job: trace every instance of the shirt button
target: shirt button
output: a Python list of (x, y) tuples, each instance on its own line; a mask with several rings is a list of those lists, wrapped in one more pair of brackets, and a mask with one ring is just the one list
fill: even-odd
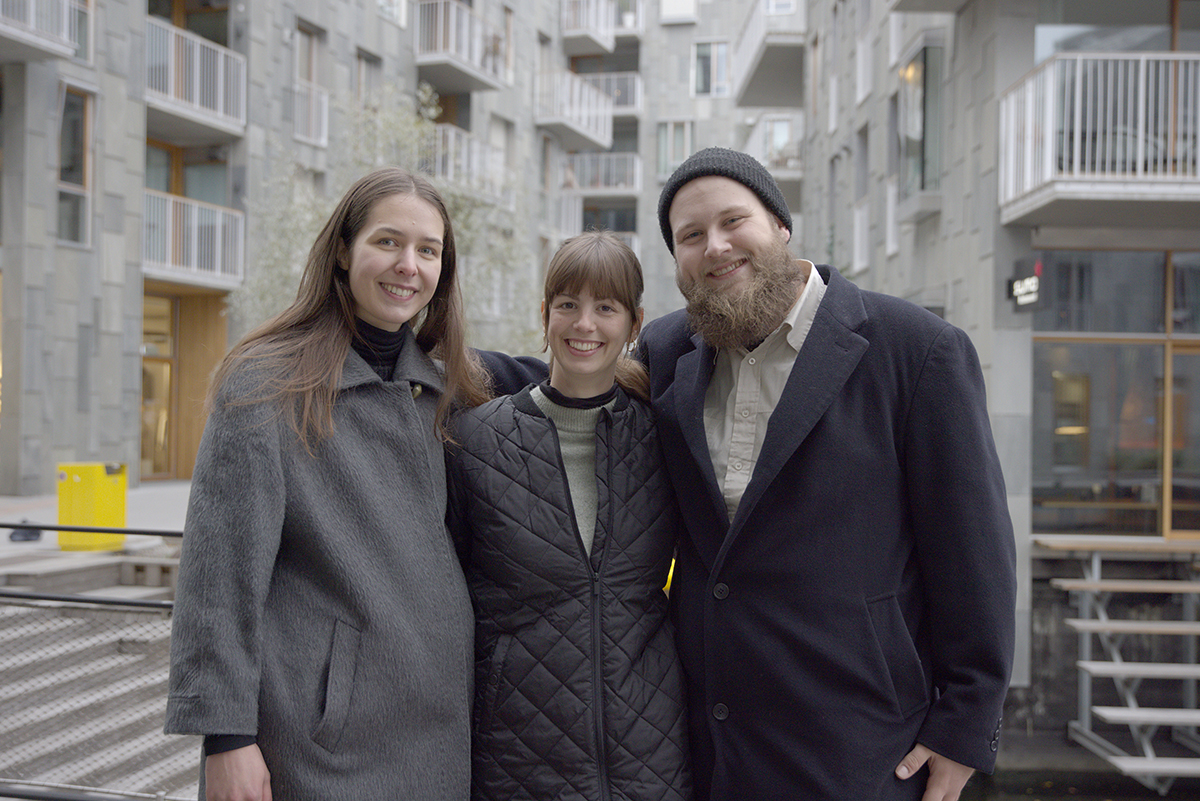
[(748, 418), (750, 414), (749, 410), (744, 408), (741, 412), (741, 416), (744, 418)]
[(725, 599), (728, 595), (729, 589), (726, 583), (717, 583), (713, 589), (713, 594), (716, 599)]
[(728, 719), (729, 711), (727, 706), (721, 703), (717, 703), (712, 709), (712, 713), (714, 718), (721, 721)]
[(735, 471), (741, 471), (743, 468), (743, 463), (739, 461), (740, 462), (735, 462), (733, 466)]
[(753, 357), (752, 357), (748, 359), (748, 363), (751, 365), (755, 365), (757, 360)]

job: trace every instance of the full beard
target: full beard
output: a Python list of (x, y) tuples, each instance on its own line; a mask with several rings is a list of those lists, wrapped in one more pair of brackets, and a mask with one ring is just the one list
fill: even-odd
[(718, 349), (730, 349), (756, 345), (780, 325), (795, 302), (806, 279), (804, 270), (787, 249), (786, 243), (777, 240), (767, 251), (750, 257), (749, 265), (755, 270), (748, 283), (735, 295), (731, 296), (700, 281), (687, 281), (677, 270), (676, 281), (687, 302), (686, 311), (692, 328), (711, 346)]

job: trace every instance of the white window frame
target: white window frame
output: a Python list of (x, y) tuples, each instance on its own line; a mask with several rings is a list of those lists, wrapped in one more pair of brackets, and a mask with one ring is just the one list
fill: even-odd
[[(731, 92), (730, 59), (730, 49), (728, 40), (700, 40), (693, 43), (691, 63), (691, 93), (693, 97), (728, 97)], [(697, 82), (700, 70), (699, 62), (700, 58), (699, 49), (704, 46), (709, 46), (709, 89), (706, 93), (698, 91)], [(720, 78), (722, 71), (725, 77)], [(718, 55), (718, 45), (720, 50)]]
[[(80, 239), (65, 238), (56, 223), (56, 238), (59, 243), (84, 247), (91, 245), (92, 173), (92, 137), (94, 128), (95, 102), (94, 93), (75, 85), (63, 84), (60, 93), (58, 128), (58, 147), (59, 177), (57, 181), (57, 197), (56, 212), (65, 194), (81, 200), (80, 223)], [(83, 98), (83, 129), (80, 140), (82, 164), (80, 185), (62, 180), (62, 152), (65, 115), (67, 98), (73, 95)]]
[(404, 29), (408, 27), (408, 0), (378, 0), (378, 4), (379, 14), (384, 17), (397, 24), (400, 28)]
[[(684, 120), (665, 120), (658, 123), (657, 135), (656, 166), (659, 175), (664, 178), (672, 173), (694, 150), (694, 121), (690, 119)], [(683, 144), (676, 153), (673, 144), (675, 140), (675, 132), (681, 128), (683, 132)], [(664, 141), (666, 154), (666, 164), (663, 163), (664, 149)]]

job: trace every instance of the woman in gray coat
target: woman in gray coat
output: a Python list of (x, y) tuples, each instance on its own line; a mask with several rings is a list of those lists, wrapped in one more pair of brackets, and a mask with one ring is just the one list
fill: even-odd
[(473, 620), (468, 592), (444, 523), (446, 492), (442, 442), (450, 404), (474, 405), (485, 398), (480, 369), (464, 349), (452, 227), (442, 198), (426, 179), (389, 167), (362, 178), (344, 196), (312, 247), (295, 304), (238, 343), (214, 375), (209, 415), (194, 472), (176, 595), (166, 732), (206, 735), (201, 799), (317, 798), (463, 800), (468, 794)]

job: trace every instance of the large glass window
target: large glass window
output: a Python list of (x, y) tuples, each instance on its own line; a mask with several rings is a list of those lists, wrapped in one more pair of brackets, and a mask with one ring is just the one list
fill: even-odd
[(703, 42), (694, 44), (694, 96), (726, 97), (730, 92), (728, 53), (728, 44), (724, 42)]
[(1191, 400), (1200, 382), (1200, 253), (1046, 251), (1038, 254), (1032, 272), (1040, 278), (1040, 299), (1034, 315), (1032, 450), (1033, 527), (1035, 531), (1151, 535), (1200, 530), (1200, 442), (1190, 434), (1200, 428), (1200, 400)]
[(1160, 252), (1094, 252), (1048, 251), (1040, 254), (1035, 269), (1040, 278), (1040, 300), (1034, 314), (1034, 329), (1038, 331), (1134, 333), (1162, 332), (1166, 329), (1163, 311), (1164, 295), (1165, 255)]
[(141, 436), (141, 460), (140, 473), (142, 477), (165, 477), (172, 474), (172, 442), (173, 418), (172, 381), (175, 364), (176, 305), (174, 300), (163, 297), (144, 296), (143, 308)]
[(89, 100), (87, 95), (72, 89), (67, 89), (64, 94), (64, 102), (60, 130), (60, 160), (58, 214), (58, 240), (85, 244), (88, 240), (88, 134)]
[(900, 76), (899, 141), (901, 174), (900, 179), (900, 197), (904, 199), (922, 192), (939, 190), (940, 184), (942, 99), (943, 47), (930, 45), (920, 49), (915, 56), (902, 67)]
[(657, 133), (658, 148), (657, 169), (658, 174), (662, 176), (668, 175), (692, 153), (692, 129), (693, 125), (691, 121), (659, 122)]

